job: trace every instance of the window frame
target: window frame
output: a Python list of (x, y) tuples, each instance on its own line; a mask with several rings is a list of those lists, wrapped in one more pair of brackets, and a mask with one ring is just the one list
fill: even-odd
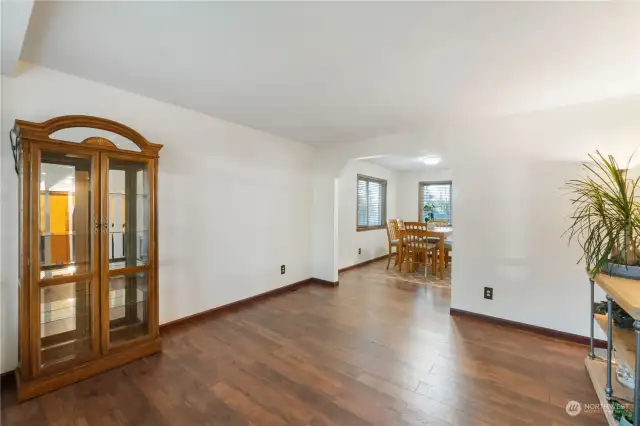
[(424, 222), (423, 213), (424, 202), (423, 195), (423, 186), (434, 185), (449, 185), (450, 189), (449, 193), (450, 197), (450, 205), (449, 209), (450, 215), (450, 220), (449, 222), (452, 226), (453, 211), (452, 213), (453, 202), (452, 204), (453, 193), (453, 189), (452, 180), (447, 180), (443, 181), (422, 181), (418, 183), (418, 222)]
[[(356, 231), (358, 232), (375, 230), (386, 229), (387, 213), (387, 180), (375, 177), (359, 174), (357, 174), (356, 185)], [(361, 180), (372, 182), (380, 183), (382, 187), (382, 195), (381, 193), (382, 200), (380, 216), (381, 216), (381, 224), (369, 226), (370, 225), (361, 226), (358, 222), (358, 187)]]

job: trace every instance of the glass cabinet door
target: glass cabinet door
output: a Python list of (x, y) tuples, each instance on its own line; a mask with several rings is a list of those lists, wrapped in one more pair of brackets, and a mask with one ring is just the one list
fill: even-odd
[(143, 160), (132, 160), (122, 156), (103, 154), (103, 207), (103, 250), (104, 280), (103, 306), (108, 315), (108, 324), (103, 333), (103, 343), (107, 349), (150, 334), (149, 324), (150, 316), (150, 302), (154, 296), (151, 282), (153, 271), (153, 223), (151, 215), (152, 189), (152, 162)]
[(35, 265), (33, 281), (35, 287), (32, 293), (32, 310), (36, 312), (39, 318), (33, 342), (39, 350), (39, 356), (33, 358), (33, 370), (37, 371), (65, 363), (81, 360), (99, 354), (98, 325), (99, 300), (98, 290), (99, 268), (97, 252), (97, 215), (99, 211), (98, 186), (99, 166), (97, 153), (75, 154), (54, 150), (35, 149), (34, 154), (34, 178), (32, 182), (32, 204), (37, 207), (31, 220), (38, 223), (32, 241)]

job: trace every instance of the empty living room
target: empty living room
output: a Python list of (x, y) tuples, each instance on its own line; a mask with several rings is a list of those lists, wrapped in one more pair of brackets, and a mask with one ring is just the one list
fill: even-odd
[(102, 425), (329, 426), (557, 426), (640, 425), (640, 3), (635, 2), (111, 1), (0, 0), (0, 136), (0, 423), (4, 426)]

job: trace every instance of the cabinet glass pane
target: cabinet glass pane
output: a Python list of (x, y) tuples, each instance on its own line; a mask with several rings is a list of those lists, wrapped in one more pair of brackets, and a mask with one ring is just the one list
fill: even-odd
[(40, 289), (40, 324), (41, 346), (41, 366), (44, 367), (59, 362), (70, 360), (80, 355), (91, 353), (91, 287), (89, 282), (75, 282), (45, 287)]
[(141, 272), (133, 274), (116, 276), (109, 278), (109, 313), (110, 341), (112, 345), (127, 341), (143, 335), (148, 334), (148, 277), (146, 272)]
[(92, 194), (91, 158), (77, 155), (42, 151), (39, 183), (39, 244), (40, 278), (44, 279), (58, 276), (88, 273), (91, 269), (91, 258), (93, 231), (91, 204)]
[(147, 167), (147, 163), (123, 160), (109, 159), (109, 185), (108, 210), (109, 218), (108, 222), (109, 230), (108, 243), (109, 269), (113, 270), (128, 267), (146, 265), (149, 261), (149, 183)]

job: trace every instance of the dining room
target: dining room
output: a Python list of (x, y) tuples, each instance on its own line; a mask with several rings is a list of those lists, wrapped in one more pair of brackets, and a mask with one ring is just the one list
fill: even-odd
[(417, 285), (433, 285), (439, 287), (450, 287), (452, 266), (454, 261), (452, 207), (453, 184), (451, 172), (445, 161), (434, 155), (420, 154), (413, 156), (380, 156), (350, 160), (345, 166), (338, 181), (339, 242), (339, 272), (344, 273), (360, 266), (375, 263), (367, 272), (382, 279), (395, 282), (399, 280)]

